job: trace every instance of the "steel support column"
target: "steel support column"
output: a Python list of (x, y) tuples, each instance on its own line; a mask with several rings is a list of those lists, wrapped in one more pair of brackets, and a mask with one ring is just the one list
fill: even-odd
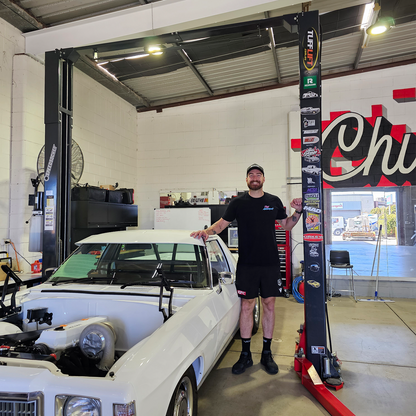
[(65, 258), (70, 254), (71, 184), (71, 155), (72, 133), (73, 99), (73, 64), (78, 58), (79, 54), (72, 49), (49, 51), (45, 55), (45, 109), (44, 113), (45, 131), (45, 164), (44, 189), (45, 193), (43, 243), (43, 270), (58, 267)]

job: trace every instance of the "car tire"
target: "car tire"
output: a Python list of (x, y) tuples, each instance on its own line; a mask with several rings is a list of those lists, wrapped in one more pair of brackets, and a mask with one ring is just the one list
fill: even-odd
[(341, 229), (335, 229), (333, 233), (336, 237), (337, 236), (341, 235), (342, 232)]
[(261, 318), (260, 302), (260, 298), (258, 297), (257, 296), (255, 307), (254, 305), (253, 314), (253, 322), (252, 335), (254, 335), (258, 332), (260, 324)]
[(172, 396), (166, 416), (180, 416), (184, 415), (189, 416), (197, 416), (197, 390), (195, 374), (192, 365), (182, 376), (179, 381)]

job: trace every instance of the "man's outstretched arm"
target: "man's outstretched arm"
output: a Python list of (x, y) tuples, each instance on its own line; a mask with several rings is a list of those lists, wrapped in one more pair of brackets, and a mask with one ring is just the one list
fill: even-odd
[(190, 234), (191, 237), (197, 238), (201, 238), (205, 241), (206, 241), (209, 235), (213, 235), (221, 233), (230, 223), (222, 218), (219, 219), (219, 220), (209, 227), (207, 229), (203, 230), (195, 231)]

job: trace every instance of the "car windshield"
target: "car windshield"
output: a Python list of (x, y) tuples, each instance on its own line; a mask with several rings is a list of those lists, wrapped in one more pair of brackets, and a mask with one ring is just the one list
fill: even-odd
[(166, 278), (172, 286), (182, 287), (203, 288), (208, 286), (208, 279), (206, 255), (205, 247), (188, 244), (160, 243), (156, 244), (83, 244), (58, 268), (48, 281), (57, 284), (73, 282), (91, 283), (104, 283), (123, 286), (128, 285), (160, 285), (161, 277), (155, 273), (157, 266), (162, 263), (162, 270)]

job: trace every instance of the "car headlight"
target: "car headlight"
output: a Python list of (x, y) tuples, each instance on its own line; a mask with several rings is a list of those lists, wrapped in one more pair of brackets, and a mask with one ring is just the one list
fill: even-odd
[(92, 398), (76, 396), (58, 395), (55, 399), (55, 415), (60, 416), (101, 416), (101, 404), (99, 400)]

